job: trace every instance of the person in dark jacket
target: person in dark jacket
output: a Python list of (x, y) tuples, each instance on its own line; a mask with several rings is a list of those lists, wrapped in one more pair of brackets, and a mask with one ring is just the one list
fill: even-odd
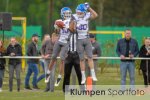
[[(38, 69), (37, 65), (39, 62), (39, 60), (37, 59), (28, 59), (27, 64), (28, 62), (28, 66), (27, 73), (25, 79), (25, 89), (32, 90), (29, 84), (30, 77), (33, 72), (34, 74), (32, 83), (33, 85), (33, 89), (39, 89), (37, 85), (37, 78), (39, 71), (38, 73)], [(39, 54), (38, 47), (37, 42), (38, 44), (38, 37), (40, 37), (36, 34), (33, 34), (32, 37), (32, 42), (28, 45), (27, 54), (29, 56), (38, 56)]]
[[(140, 68), (142, 71), (143, 76), (144, 80), (144, 83), (145, 87), (149, 87), (147, 86), (150, 85), (150, 60), (141, 60), (140, 67)], [(148, 38), (146, 38), (144, 42), (144, 46), (143, 44), (140, 49), (139, 56), (140, 57), (150, 58), (150, 39)]]
[[(5, 67), (6, 62), (4, 58), (0, 58), (0, 92), (2, 92), (2, 88), (4, 75)], [(4, 47), (3, 48), (3, 43), (0, 39), (0, 57), (4, 56), (6, 53), (6, 51)]]
[[(122, 89), (125, 89), (126, 81), (127, 70), (129, 72), (130, 82), (131, 88), (134, 89), (135, 81), (135, 65), (134, 60), (132, 60), (132, 58), (137, 56), (139, 52), (139, 49), (137, 41), (131, 37), (132, 32), (131, 31), (130, 29), (126, 29), (124, 35), (125, 33), (125, 38), (123, 38), (118, 41), (116, 51), (118, 55), (121, 59), (120, 69), (121, 73), (121, 81)], [(131, 59), (127, 60), (124, 58), (128, 57), (131, 58)]]
[[(17, 87), (18, 93), (20, 90), (20, 79), (21, 65), (21, 59), (9, 59), (9, 63), (8, 61), (9, 65), (9, 87), (10, 93), (13, 89), (13, 85), (14, 71), (16, 72)], [(17, 38), (12, 37), (10, 40), (10, 43), (8, 47), (7, 48), (7, 55), (10, 56), (22, 56), (22, 49), (20, 43), (19, 45), (16, 39)]]

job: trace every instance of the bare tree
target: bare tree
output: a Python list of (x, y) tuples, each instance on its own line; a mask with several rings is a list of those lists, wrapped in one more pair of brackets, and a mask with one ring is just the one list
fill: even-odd
[(96, 10), (97, 14), (98, 12), (98, 17), (96, 21), (97, 23), (95, 24), (101, 26), (103, 23), (103, 17), (104, 5), (104, 1), (106, 0), (94, 0), (92, 1), (91, 2), (93, 6), (94, 10)]
[(53, 14), (53, 3), (54, 1), (53, 0), (49, 0), (49, 6), (48, 4), (49, 8), (48, 6), (49, 10), (48, 15), (48, 33), (52, 34), (51, 33), (53, 32), (52, 28), (53, 30), (52, 26), (53, 27), (52, 23), (54, 21), (52, 20)]
[(99, 13), (98, 22), (99, 22), (98, 25), (102, 26), (103, 22), (103, 17), (104, 5), (104, 1), (106, 0), (96, 0), (99, 2), (97, 3), (98, 9), (98, 15)]

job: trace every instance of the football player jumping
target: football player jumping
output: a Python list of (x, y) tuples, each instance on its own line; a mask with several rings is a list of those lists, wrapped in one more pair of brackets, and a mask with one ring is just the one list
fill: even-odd
[(92, 55), (93, 57), (92, 52), (92, 46), (88, 36), (89, 26), (89, 21), (94, 19), (98, 16), (96, 12), (92, 9), (88, 3), (83, 3), (85, 4), (79, 4), (76, 9), (76, 14), (73, 15), (74, 18), (76, 22), (76, 31), (78, 35), (77, 48), (78, 53), (80, 58), (80, 64), (82, 76), (82, 79), (81, 84), (85, 84), (86, 80), (85, 71), (85, 67), (84, 54), (86, 53), (88, 61), (89, 66), (90, 68), (91, 76), (93, 80), (93, 81), (97, 81), (96, 75), (95, 74), (93, 60)]
[[(56, 60), (56, 59), (60, 52), (61, 64), (60, 63), (61, 70), (64, 66), (64, 62), (68, 48), (68, 39), (70, 35), (71, 31), (70, 33), (69, 25), (72, 13), (71, 9), (67, 7), (63, 7), (61, 10), (61, 15), (62, 19), (60, 20), (56, 20), (54, 27), (55, 27), (57, 33), (59, 33), (59, 38), (57, 42), (55, 44), (53, 50), (52, 57), (51, 61), (49, 65), (49, 70), (47, 70), (46, 74), (45, 83), (48, 83), (50, 78), (50, 74), (54, 64), (55, 64)], [(59, 80), (58, 81), (62, 80), (61, 79), (61, 75), (58, 76)], [(62, 22), (64, 23), (64, 26), (61, 25), (63, 25)]]

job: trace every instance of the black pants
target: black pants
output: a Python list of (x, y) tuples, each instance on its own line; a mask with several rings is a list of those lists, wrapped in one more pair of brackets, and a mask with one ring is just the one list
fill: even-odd
[(64, 85), (69, 85), (70, 83), (70, 76), (72, 71), (72, 67), (74, 67), (75, 70), (77, 75), (79, 85), (81, 85), (81, 75), (80, 62), (79, 57), (77, 53), (78, 52), (73, 52), (75, 53), (68, 52), (68, 56), (65, 60), (64, 75), (63, 88), (63, 92), (67, 91), (66, 90), (66, 87), (68, 86), (64, 87), (66, 86)]
[(150, 86), (150, 70), (148, 70), (148, 74), (147, 76), (147, 71), (146, 70), (142, 70), (143, 77), (144, 79), (144, 84), (146, 88), (149, 84)]

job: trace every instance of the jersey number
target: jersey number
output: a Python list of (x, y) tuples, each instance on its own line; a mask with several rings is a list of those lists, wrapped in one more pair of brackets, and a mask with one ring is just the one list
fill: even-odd
[(76, 28), (79, 30), (87, 30), (87, 24), (82, 24), (78, 27)]
[(69, 29), (62, 29), (62, 33), (65, 34), (69, 32)]

